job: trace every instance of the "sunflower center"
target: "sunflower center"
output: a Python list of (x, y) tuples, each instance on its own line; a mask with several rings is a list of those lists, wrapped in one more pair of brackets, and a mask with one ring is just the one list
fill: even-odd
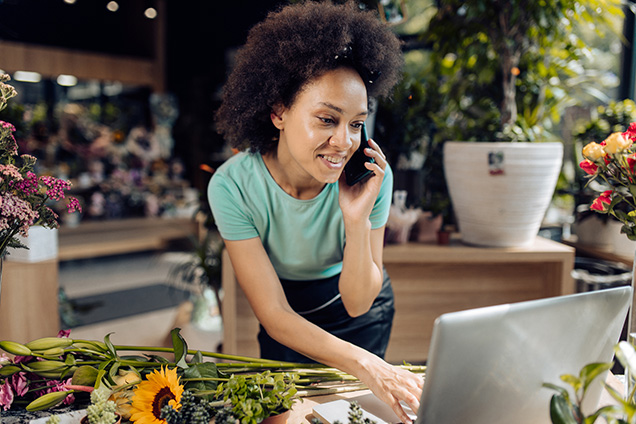
[(162, 387), (156, 394), (152, 403), (153, 414), (157, 419), (161, 419), (161, 410), (164, 406), (168, 404), (170, 400), (176, 399), (175, 395), (174, 395), (169, 387)]

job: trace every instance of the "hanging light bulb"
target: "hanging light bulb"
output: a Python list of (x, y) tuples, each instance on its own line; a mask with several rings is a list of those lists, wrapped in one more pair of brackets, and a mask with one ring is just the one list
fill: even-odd
[(113, 1), (109, 1), (106, 7), (109, 11), (114, 12), (116, 12), (119, 8), (119, 4), (116, 2), (118, 1), (111, 0)]
[(155, 19), (157, 16), (157, 12), (155, 8), (153, 7), (149, 7), (144, 11), (144, 15), (149, 19)]

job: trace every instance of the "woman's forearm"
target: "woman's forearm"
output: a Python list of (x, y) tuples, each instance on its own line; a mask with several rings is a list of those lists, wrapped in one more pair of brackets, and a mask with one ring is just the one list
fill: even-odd
[(374, 257), (373, 245), (378, 236), (372, 229), (368, 220), (362, 225), (346, 227), (346, 242), (343, 257), (343, 266), (339, 282), (339, 288), (343, 303), (349, 315), (354, 317), (364, 314), (369, 310), (382, 287), (383, 273), (381, 263), (381, 252)]

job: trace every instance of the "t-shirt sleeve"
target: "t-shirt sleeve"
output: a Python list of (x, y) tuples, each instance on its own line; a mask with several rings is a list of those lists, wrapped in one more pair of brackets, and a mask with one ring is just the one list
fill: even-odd
[(210, 181), (208, 188), (208, 199), (216, 225), (222, 237), (227, 240), (242, 240), (257, 237), (258, 235), (253, 220), (249, 215), (243, 199), (243, 194), (238, 186), (229, 178), (225, 175), (215, 173)]
[(385, 225), (388, 219), (392, 199), (393, 185), (393, 173), (391, 168), (388, 164), (387, 166), (379, 194), (370, 216), (371, 225), (372, 229), (376, 229)]

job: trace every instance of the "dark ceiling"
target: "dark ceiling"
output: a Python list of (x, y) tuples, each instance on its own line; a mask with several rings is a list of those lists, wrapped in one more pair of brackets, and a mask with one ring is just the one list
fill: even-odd
[[(76, 0), (74, 4), (69, 4), (62, 0), (0, 0), (0, 39), (113, 54), (150, 58), (154, 56), (154, 31), (158, 21), (148, 19), (142, 14), (146, 7), (155, 4), (156, 0), (118, 0), (119, 8), (118, 12), (111, 12), (106, 9), (107, 0)], [(225, 72), (223, 63), (226, 49), (243, 43), (249, 28), (264, 17), (271, 10), (284, 1), (278, 0), (166, 0), (166, 49), (169, 78), (193, 72)]]

